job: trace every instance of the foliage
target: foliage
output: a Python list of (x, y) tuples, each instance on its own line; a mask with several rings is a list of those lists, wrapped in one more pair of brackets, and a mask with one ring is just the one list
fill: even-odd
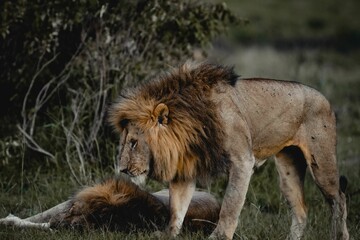
[[(89, 0), (73, 1), (55, 0), (49, 2), (21, 0), (17, 1), (2, 1), (1, 6), (1, 17), (0, 68), (7, 70), (0, 73), (1, 83), (1, 91), (6, 95), (5, 104), (11, 104), (11, 108), (3, 109), (1, 121), (4, 129), (0, 129), (5, 140), (3, 153), (17, 146), (17, 152), (25, 152), (24, 166), (35, 166), (29, 159), (35, 159), (59, 166), (66, 163), (79, 183), (91, 176), (90, 165), (111, 166), (115, 150), (115, 139), (111, 139), (111, 130), (106, 125), (106, 108), (122, 88), (148, 79), (162, 68), (176, 65), (192, 56), (194, 49), (206, 46), (212, 38), (225, 32), (228, 24), (240, 22), (224, 4), (195, 3), (195, 1), (169, 1), (165, 0), (149, 1), (123, 1)], [(8, 162), (9, 154), (3, 154), (4, 162)]]
[(266, 1), (258, 0), (248, 1), (226, 0), (230, 8), (239, 13), (244, 18), (248, 19), (249, 23), (246, 28), (234, 28), (233, 37), (239, 42), (252, 44), (255, 42), (262, 44), (269, 44), (270, 42), (279, 48), (286, 49), (296, 47), (321, 48), (333, 48), (341, 52), (352, 52), (356, 49), (360, 49), (360, 22), (357, 12), (360, 6), (360, 2), (356, 0), (348, 0), (345, 4), (341, 4), (336, 0), (324, 0), (312, 1), (306, 0), (301, 2), (276, 0)]

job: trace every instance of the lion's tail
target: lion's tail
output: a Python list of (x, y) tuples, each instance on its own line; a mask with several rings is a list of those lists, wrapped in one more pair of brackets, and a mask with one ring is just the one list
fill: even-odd
[(348, 183), (348, 181), (346, 177), (342, 175), (341, 175), (339, 179), (340, 187), (341, 192), (345, 193)]

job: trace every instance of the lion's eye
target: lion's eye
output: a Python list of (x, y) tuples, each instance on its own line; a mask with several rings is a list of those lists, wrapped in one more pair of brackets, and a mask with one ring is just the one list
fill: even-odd
[(138, 142), (136, 142), (138, 141), (133, 139), (131, 140), (130, 141), (130, 147), (131, 149), (135, 149), (135, 147), (136, 147)]
[(120, 127), (123, 128), (124, 128), (128, 125), (129, 121), (128, 119), (122, 119), (119, 123)]

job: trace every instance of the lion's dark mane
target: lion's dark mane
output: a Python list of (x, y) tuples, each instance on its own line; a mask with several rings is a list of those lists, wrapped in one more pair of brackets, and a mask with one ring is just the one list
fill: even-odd
[[(177, 139), (169, 139), (169, 144), (173, 141), (182, 141), (189, 138), (197, 140), (184, 142), (185, 149), (181, 149), (185, 156), (181, 165), (183, 169), (178, 169), (173, 180), (185, 180), (193, 178), (202, 179), (207, 179), (211, 175), (226, 171), (229, 163), (227, 154), (223, 148), (224, 133), (222, 127), (215, 105), (210, 99), (211, 92), (215, 85), (220, 84), (225, 84), (234, 85), (239, 77), (234, 73), (233, 68), (204, 63), (196, 66), (185, 64), (169, 74), (166, 74), (154, 80), (130, 90), (124, 91), (117, 103), (118, 108), (113, 115), (124, 115), (119, 119), (131, 119), (137, 121), (136, 114), (125, 113), (120, 108), (137, 100), (137, 104), (133, 112), (144, 113), (143, 106), (152, 102), (155, 106), (160, 103), (166, 104), (169, 109), (169, 113), (168, 128), (173, 132)], [(163, 178), (155, 172), (154, 177), (159, 179)], [(162, 159), (154, 159), (154, 164)], [(196, 171), (191, 171), (193, 167)], [(187, 137), (183, 137), (184, 133)]]

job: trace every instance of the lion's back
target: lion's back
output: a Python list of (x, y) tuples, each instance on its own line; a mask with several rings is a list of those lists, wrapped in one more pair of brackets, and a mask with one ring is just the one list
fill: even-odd
[(229, 111), (234, 110), (235, 105), (241, 113), (250, 116), (259, 122), (263, 118), (267, 119), (273, 116), (286, 117), (303, 117), (307, 114), (311, 114), (317, 111), (326, 111), (331, 112), (330, 103), (321, 93), (315, 89), (306, 85), (292, 81), (279, 80), (260, 78), (247, 78), (245, 79), (239, 79), (234, 86), (221, 86), (222, 90), (218, 91), (215, 101), (222, 102), (226, 102), (226, 98), (230, 98), (233, 104), (233, 108), (226, 108), (221, 111)]

